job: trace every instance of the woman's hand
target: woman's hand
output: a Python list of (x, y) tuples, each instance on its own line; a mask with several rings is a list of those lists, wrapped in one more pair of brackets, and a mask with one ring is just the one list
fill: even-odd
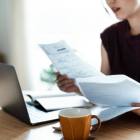
[(76, 86), (75, 86), (74, 82), (75, 84), (75, 80), (73, 79), (69, 79), (68, 80), (67, 75), (61, 75), (60, 72), (56, 72), (55, 74), (57, 78), (56, 77), (55, 83), (56, 81), (57, 85), (61, 91), (68, 92), (75, 92), (81, 95), (82, 95), (78, 87)]
[[(132, 112), (140, 116), (140, 109), (135, 109), (137, 110), (132, 110)], [(134, 107), (140, 107), (140, 103), (132, 103), (131, 105)]]

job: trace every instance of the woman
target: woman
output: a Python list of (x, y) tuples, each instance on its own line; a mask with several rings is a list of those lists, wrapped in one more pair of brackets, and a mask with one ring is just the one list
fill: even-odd
[[(101, 72), (107, 75), (118, 74), (124, 74), (130, 77), (139, 82), (140, 82), (140, 0), (106, 0), (107, 5), (110, 7), (118, 19), (123, 21), (114, 24), (106, 29), (101, 34), (102, 43), (101, 46), (101, 53), (102, 59), (101, 68)], [(74, 79), (69, 79), (68, 80), (67, 75), (61, 75), (58, 71), (56, 74), (57, 77), (56, 82), (60, 90), (67, 92), (76, 92), (80, 94), (81, 94), (80, 91), (77, 86), (74, 85)], [(140, 116), (140, 109), (137, 109), (132, 111)], [(140, 103), (132, 103), (132, 106), (136, 106), (139, 107)]]

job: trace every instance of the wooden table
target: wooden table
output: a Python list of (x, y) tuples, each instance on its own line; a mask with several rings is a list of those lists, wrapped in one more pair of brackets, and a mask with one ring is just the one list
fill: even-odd
[[(63, 137), (62, 136), (61, 132), (52, 130), (52, 126), (57, 122), (47, 123), (42, 125), (34, 126), (30, 126), (24, 123), (12, 116), (8, 114), (2, 110), (0, 110), (0, 140), (59, 140)], [(96, 136), (97, 140), (140, 140), (140, 117), (130, 112), (125, 114), (124, 114), (109, 121), (102, 123), (101, 129), (97, 132), (89, 135), (91, 135)]]

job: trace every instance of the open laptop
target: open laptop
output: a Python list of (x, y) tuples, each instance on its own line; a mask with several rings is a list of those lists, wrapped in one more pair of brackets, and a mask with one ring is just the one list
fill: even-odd
[(15, 69), (13, 66), (1, 63), (0, 64), (0, 106), (1, 106), (3, 110), (19, 119), (24, 122), (30, 125), (35, 125), (44, 123), (56, 120), (58, 120), (58, 114), (60, 110), (53, 111), (49, 112), (45, 112), (38, 109), (33, 106), (30, 105), (25, 102), (22, 92)]

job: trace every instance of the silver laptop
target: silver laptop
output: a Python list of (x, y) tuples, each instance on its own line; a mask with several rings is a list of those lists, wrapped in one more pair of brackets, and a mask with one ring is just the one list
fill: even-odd
[(30, 125), (35, 125), (44, 123), (56, 120), (58, 120), (58, 114), (60, 110), (48, 112), (43, 112), (45, 111), (40, 110), (33, 106), (28, 104), (24, 99), (22, 92), (15, 69), (13, 66), (1, 63), (0, 64), (0, 105), (4, 111), (5, 111), (13, 116)]

